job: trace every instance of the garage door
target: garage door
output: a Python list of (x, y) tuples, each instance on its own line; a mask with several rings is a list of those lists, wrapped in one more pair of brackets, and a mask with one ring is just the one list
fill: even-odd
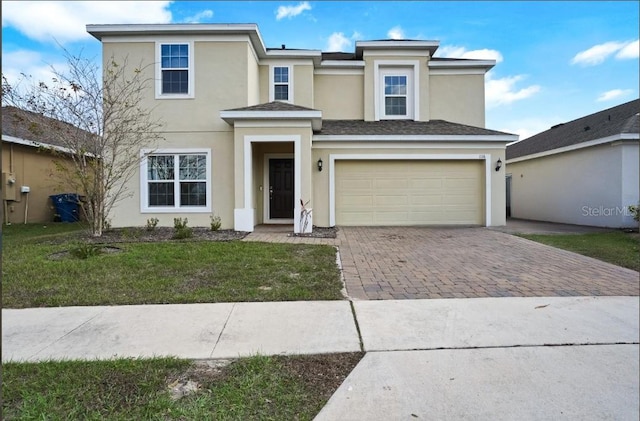
[(479, 160), (457, 161), (450, 160), (442, 161), (419, 160), (413, 161), (389, 161), (385, 160), (367, 161), (336, 161), (335, 188), (336, 224), (345, 226), (382, 225), (446, 225), (450, 224), (463, 225), (484, 225), (484, 162)]

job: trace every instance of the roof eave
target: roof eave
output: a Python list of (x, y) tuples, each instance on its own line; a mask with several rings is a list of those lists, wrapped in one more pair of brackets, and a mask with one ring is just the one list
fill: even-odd
[(574, 150), (583, 149), (595, 146), (622, 141), (629, 141), (640, 140), (640, 133), (622, 133), (614, 135), (575, 144), (552, 149), (530, 153), (506, 159), (506, 164), (515, 163), (543, 157), (572, 151)]
[(456, 69), (477, 68), (481, 68), (487, 71), (494, 67), (496, 64), (496, 60), (478, 60), (471, 59), (467, 60), (461, 61), (456, 60), (446, 61), (429, 61), (428, 66), (429, 68), (438, 69)]
[(363, 142), (374, 141), (405, 141), (410, 142), (429, 141), (466, 142), (472, 141), (509, 143), (517, 140), (518, 135), (440, 135), (436, 134), (424, 135), (411, 135), (407, 134), (403, 135), (377, 134), (378, 135), (364, 134), (334, 135), (332, 134), (318, 134), (313, 137), (313, 141), (346, 141), (355, 142), (359, 141)]
[(192, 35), (199, 34), (209, 35), (228, 34), (245, 34), (249, 36), (260, 58), (267, 58), (267, 53), (266, 48), (257, 25), (252, 23), (248, 24), (90, 24), (86, 25), (86, 31), (100, 42), (104, 36), (130, 36), (153, 35), (173, 35), (188, 34)]
[(356, 41), (356, 57), (361, 58), (365, 49), (369, 49), (373, 50), (380, 49), (407, 50), (417, 50), (421, 51), (428, 50), (432, 57), (439, 46), (439, 41), (411, 40), (384, 40), (382, 41)]
[(242, 111), (224, 110), (220, 112), (220, 117), (227, 123), (233, 126), (236, 121), (251, 120), (269, 121), (288, 120), (306, 120), (311, 121), (313, 131), (321, 130), (322, 124), (322, 112), (317, 110), (301, 111)]

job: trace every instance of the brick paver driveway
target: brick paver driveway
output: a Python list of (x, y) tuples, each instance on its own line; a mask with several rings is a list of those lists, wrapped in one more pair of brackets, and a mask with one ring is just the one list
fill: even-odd
[(340, 227), (339, 236), (340, 254), (348, 295), (357, 299), (452, 298), (519, 296), (571, 296), (614, 295), (619, 296), (640, 295), (638, 272), (485, 228), (372, 227)]

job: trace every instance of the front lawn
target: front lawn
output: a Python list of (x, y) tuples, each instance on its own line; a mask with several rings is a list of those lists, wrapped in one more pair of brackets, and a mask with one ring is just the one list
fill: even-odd
[(362, 357), (362, 353), (280, 357), (257, 356), (238, 360), (222, 366), (219, 361), (191, 361), (172, 359), (126, 359), (106, 361), (77, 361), (3, 364), (2, 393), (3, 398), (2, 409), (3, 419), (48, 420), (101, 420), (105, 419), (138, 420), (156, 419), (169, 420), (256, 420), (260, 419), (281, 420), (312, 420), (329, 398)]
[(2, 303), (4, 308), (18, 308), (48, 306), (102, 305), (260, 301), (323, 300), (341, 299), (341, 285), (335, 250), (332, 246), (296, 244), (275, 244), (235, 241), (198, 241), (193, 239), (150, 242), (111, 243), (101, 254), (84, 259), (71, 257), (67, 252), (85, 243), (78, 224), (52, 224), (45, 228), (41, 225), (14, 225), (3, 229), (3, 286)]
[(640, 237), (638, 233), (627, 233), (619, 231), (612, 232), (560, 235), (520, 234), (523, 237), (541, 243), (571, 251), (634, 270), (640, 271)]

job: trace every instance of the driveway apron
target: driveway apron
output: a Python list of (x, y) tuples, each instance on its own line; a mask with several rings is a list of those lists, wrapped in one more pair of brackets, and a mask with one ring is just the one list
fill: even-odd
[(340, 227), (339, 233), (340, 255), (347, 292), (352, 299), (392, 299), (514, 297), (571, 296), (637, 296), (640, 292), (638, 272), (511, 235), (485, 228), (378, 227)]

